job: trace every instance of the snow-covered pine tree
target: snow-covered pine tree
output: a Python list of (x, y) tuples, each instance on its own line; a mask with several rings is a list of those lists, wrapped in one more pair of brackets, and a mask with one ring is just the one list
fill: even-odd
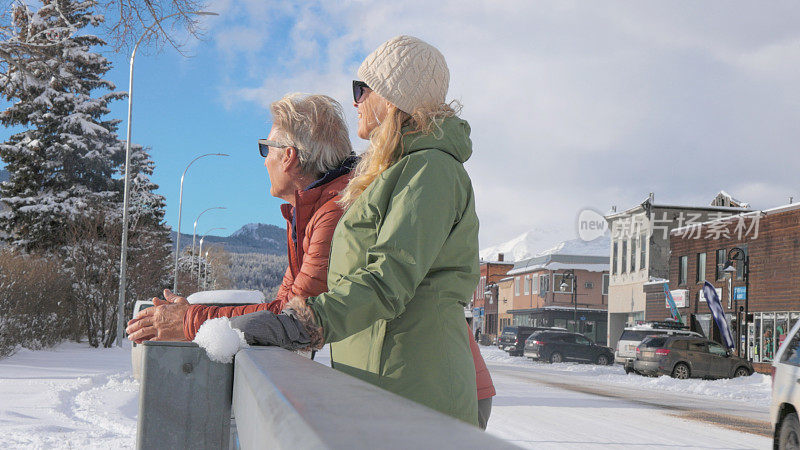
[[(165, 207), (165, 198), (155, 192), (159, 187), (150, 180), (155, 167), (147, 149), (134, 144), (131, 149), (131, 177), (129, 214), (130, 224), (129, 232), (128, 277), (128, 289), (126, 297), (129, 301), (126, 307), (126, 317), (131, 315), (133, 303), (138, 299), (147, 299), (159, 294), (158, 289), (171, 286), (172, 267), (170, 230), (164, 223)], [(117, 210), (122, 211), (121, 202)]]
[[(122, 180), (124, 145), (116, 135), (119, 120), (105, 120), (109, 102), (126, 97), (124, 92), (114, 92), (115, 86), (102, 78), (110, 68), (110, 62), (92, 49), (105, 44), (99, 37), (83, 33), (87, 26), (96, 27), (104, 17), (91, 13), (95, 1), (45, 0), (37, 12), (20, 3), (14, 11), (15, 35), (0, 42), (0, 93), (14, 104), (0, 114), (0, 124), (25, 128), (0, 145), (0, 156), (7, 164), (11, 179), (0, 186), (0, 199), (9, 206), (0, 216), (0, 230), (14, 247), (57, 254), (63, 264), (64, 275), (72, 282), (73, 300), (91, 346), (112, 346), (115, 337), (122, 209)], [(153, 297), (158, 289), (169, 285), (170, 237), (164, 222), (164, 198), (154, 192), (158, 187), (150, 181), (155, 166), (146, 149), (134, 145), (131, 157), (131, 190), (127, 311), (136, 299)]]
[(0, 113), (0, 124), (25, 128), (0, 145), (0, 157), (7, 165), (11, 178), (0, 185), (0, 198), (8, 207), (0, 216), (0, 229), (12, 246), (28, 250), (54, 250), (65, 242), (64, 230), (70, 221), (97, 214), (110, 202), (115, 203), (121, 194), (121, 181), (113, 177), (124, 156), (124, 147), (116, 135), (118, 120), (106, 120), (109, 102), (126, 96), (121, 92), (114, 92), (115, 85), (102, 77), (110, 68), (110, 62), (91, 48), (104, 45), (104, 41), (97, 36), (82, 33), (87, 26), (98, 26), (104, 18), (91, 12), (95, 1), (45, 0), (36, 12), (22, 2), (16, 4), (13, 15), (16, 34), (0, 41), (0, 92), (13, 105)]

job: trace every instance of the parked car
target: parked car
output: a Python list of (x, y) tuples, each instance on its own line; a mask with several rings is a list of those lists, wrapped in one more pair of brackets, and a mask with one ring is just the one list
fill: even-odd
[(634, 369), (633, 364), (636, 357), (636, 348), (645, 337), (653, 335), (703, 337), (698, 333), (689, 330), (686, 326), (676, 322), (653, 322), (646, 324), (625, 328), (617, 344), (615, 354), (615, 361), (623, 365), (626, 373), (631, 373)]
[(800, 326), (800, 320), (792, 328), (776, 353), (772, 367), (772, 392), (770, 410), (770, 418), (773, 428), (773, 448), (779, 449), (796, 448), (800, 447), (800, 423), (798, 419), (798, 411), (800, 407), (800, 390), (798, 386), (800, 378), (800, 334), (798, 330)]
[(681, 336), (672, 336), (656, 335), (644, 338), (636, 349), (636, 358), (634, 362), (634, 370), (639, 373), (652, 376), (669, 375), (677, 379), (698, 378), (729, 378), (752, 375), (753, 368), (750, 362), (734, 355), (718, 343), (704, 338)]
[(590, 362), (602, 365), (613, 364), (613, 353), (611, 348), (596, 344), (582, 334), (563, 331), (541, 331), (532, 334), (525, 343), (524, 354), (528, 358), (557, 363), (568, 360)]
[(548, 330), (566, 331), (566, 328), (556, 327), (540, 327), (518, 326), (510, 326), (504, 328), (498, 339), (498, 348), (506, 351), (512, 356), (522, 356), (526, 339), (534, 332)]

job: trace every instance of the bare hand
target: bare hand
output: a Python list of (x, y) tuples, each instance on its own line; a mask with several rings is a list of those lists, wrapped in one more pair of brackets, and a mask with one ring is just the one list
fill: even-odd
[(146, 340), (177, 341), (186, 341), (183, 330), (184, 320), (190, 305), (185, 298), (172, 293), (169, 289), (164, 289), (165, 300), (153, 298), (154, 306), (143, 310), (135, 318), (128, 322), (126, 330), (128, 339), (138, 344)]

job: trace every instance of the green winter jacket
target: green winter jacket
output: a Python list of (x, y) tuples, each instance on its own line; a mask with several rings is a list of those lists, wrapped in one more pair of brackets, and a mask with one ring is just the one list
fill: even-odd
[(407, 134), (402, 140), (402, 157), (373, 181), (343, 215), (333, 235), (328, 280), (328, 292), (307, 300), (323, 330), (325, 342), (331, 343), (331, 359), (334, 368), (459, 419), (477, 425), (477, 405), (475, 369), (469, 346), (464, 308), (479, 280), (478, 224), (471, 181), (463, 165), (472, 153), (468, 122), (448, 117), (435, 135)]

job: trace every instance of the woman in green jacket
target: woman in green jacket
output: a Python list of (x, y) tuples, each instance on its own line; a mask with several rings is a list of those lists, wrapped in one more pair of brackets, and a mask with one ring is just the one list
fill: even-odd
[[(471, 154), (470, 127), (445, 101), (450, 76), (443, 56), (436, 48), (414, 37), (398, 36), (383, 44), (365, 59), (358, 71), (360, 80), (353, 83), (355, 105), (358, 109), (358, 135), (370, 143), (340, 201), (347, 209), (335, 229), (332, 241), (327, 292), (307, 299), (294, 298), (280, 319), (281, 327), (248, 326), (244, 315), (232, 324), (243, 330), (250, 341), (294, 348), (310, 344), (313, 349), (330, 342), (332, 367), (459, 419), (477, 425), (476, 376), (463, 309), (479, 280), (478, 227), (472, 184), (463, 164)], [(297, 322), (299, 333), (283, 332)]]

